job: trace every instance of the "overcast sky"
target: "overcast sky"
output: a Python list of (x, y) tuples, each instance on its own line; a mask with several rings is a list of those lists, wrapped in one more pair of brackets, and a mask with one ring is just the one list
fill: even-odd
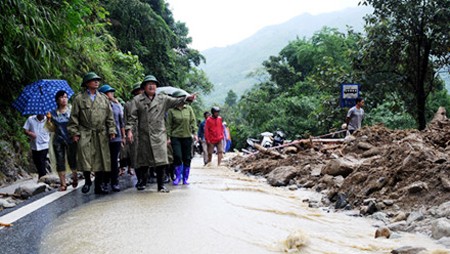
[(189, 30), (189, 36), (193, 38), (192, 48), (199, 50), (203, 50), (214, 47), (222, 47), (234, 44), (243, 40), (252, 35), (265, 26), (273, 25), (282, 23), (304, 13), (316, 14), (330, 12), (340, 10), (351, 7), (357, 7), (359, 0), (249, 0), (166, 0), (173, 14), (175, 20), (186, 23)]

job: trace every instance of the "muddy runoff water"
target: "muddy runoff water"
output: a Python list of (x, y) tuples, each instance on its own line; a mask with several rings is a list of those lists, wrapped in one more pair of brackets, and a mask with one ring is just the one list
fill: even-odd
[(445, 248), (424, 235), (401, 233), (390, 239), (382, 238), (374, 239), (374, 221), (365, 218), (353, 217), (340, 213), (329, 213), (324, 209), (308, 208), (303, 199), (320, 199), (317, 193), (298, 190), (290, 191), (284, 188), (274, 188), (266, 184), (264, 179), (242, 175), (226, 168), (202, 168), (200, 158), (194, 158), (189, 186), (169, 186), (171, 193), (157, 193), (155, 185), (151, 185), (144, 191), (138, 192), (133, 188), (99, 198), (94, 201), (70, 211), (48, 225), (42, 238), (40, 253), (198, 253), (389, 253), (393, 250), (404, 246), (423, 247), (427, 249), (427, 253), (446, 253)]

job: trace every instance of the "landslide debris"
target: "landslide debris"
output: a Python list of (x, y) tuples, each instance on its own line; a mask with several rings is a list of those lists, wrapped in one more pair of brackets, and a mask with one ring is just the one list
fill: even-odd
[[(446, 118), (445, 114), (433, 120), (424, 131), (412, 130), (390, 130), (381, 124), (362, 128), (340, 143), (305, 142), (295, 145), (296, 149), (285, 149), (289, 151), (298, 151), (282, 157), (263, 153), (247, 156), (237, 156), (229, 162), (230, 166), (244, 173), (263, 176), (267, 179), (269, 184), (276, 186), (296, 185), (297, 187), (308, 188), (323, 193), (322, 206), (329, 206), (336, 209), (359, 209), (361, 215), (369, 215), (381, 211), (387, 224), (397, 222), (395, 229), (425, 231), (430, 233), (432, 229), (424, 224), (430, 224), (431, 218), (450, 217), (450, 167), (450, 120)], [(408, 220), (408, 223), (397, 225), (401, 220)]]

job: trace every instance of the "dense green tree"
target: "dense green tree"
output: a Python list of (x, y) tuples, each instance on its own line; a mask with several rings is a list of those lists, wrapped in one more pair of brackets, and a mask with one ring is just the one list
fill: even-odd
[(1, 2), (3, 14), (0, 18), (1, 28), (1, 46), (0, 73), (2, 85), (7, 93), (2, 94), (2, 100), (9, 102), (17, 96), (23, 87), (27, 84), (38, 79), (47, 78), (59, 78), (68, 80), (72, 87), (77, 90), (83, 74), (91, 70), (98, 72), (107, 82), (120, 89), (122, 84), (134, 81), (134, 76), (143, 76), (143, 68), (137, 57), (128, 53), (123, 53), (116, 48), (115, 39), (105, 30), (107, 11), (95, 0), (77, 0), (57, 2), (53, 1), (13, 0)]
[(361, 58), (356, 67), (364, 73), (365, 82), (371, 86), (370, 90), (374, 92), (374, 97), (382, 98), (383, 94), (377, 94), (376, 91), (383, 91), (392, 90), (402, 97), (406, 107), (414, 115), (420, 129), (424, 129), (426, 124), (426, 105), (428, 96), (436, 89), (440, 82), (436, 80), (436, 72), (441, 68), (450, 64), (450, 34), (447, 30), (450, 26), (450, 0), (414, 0), (406, 1), (384, 0), (364, 0), (361, 4), (373, 6), (374, 12), (366, 18), (366, 27), (367, 37), (362, 43)]
[(186, 89), (191, 92), (198, 91), (205, 93), (209, 93), (213, 87), (206, 77), (203, 72), (196, 68), (200, 63), (205, 61), (204, 57), (196, 50), (188, 47), (192, 40), (188, 35), (188, 29), (184, 23), (180, 22), (175, 22), (171, 12), (168, 8), (168, 4), (161, 0), (110, 0), (105, 3), (106, 8), (110, 13), (110, 19), (111, 23), (110, 30), (117, 39), (118, 45), (122, 52), (130, 52), (138, 56), (144, 67), (146, 73), (155, 75), (163, 86), (170, 85)]
[(237, 101), (238, 97), (236, 93), (232, 90), (229, 90), (227, 94), (227, 97), (225, 99), (225, 104), (231, 107), (237, 104)]
[(364, 125), (372, 125), (381, 123), (387, 127), (393, 129), (411, 129), (415, 127), (416, 123), (414, 118), (412, 114), (407, 113), (406, 109), (405, 104), (401, 98), (395, 94), (387, 93), (385, 98), (383, 102), (377, 105), (377, 107), (371, 110), (369, 115), (368, 113), (364, 120)]
[(22, 148), (28, 146), (27, 138), (23, 134), (21, 126), (25, 120), (11, 105), (14, 99), (18, 96), (25, 86), (39, 79), (66, 79), (75, 91), (79, 91), (82, 75), (88, 71), (95, 71), (104, 78), (105, 82), (112, 84), (119, 92), (123, 90), (123, 84), (133, 83), (136, 78), (143, 75), (143, 69), (138, 57), (128, 53), (123, 53), (117, 49), (115, 40), (105, 28), (107, 13), (98, 0), (41, 1), (36, 0), (9, 0), (0, 2), (0, 9), (3, 13), (0, 17), (0, 85), (2, 89), (0, 96), (0, 142), (7, 141), (3, 144), (13, 144), (17, 152), (29, 151)]
[(12, 0), (10, 1), (1, 1), (0, 6), (2, 13), (0, 17), (0, 55), (2, 56), (0, 60), (0, 78), (2, 86), (2, 93), (1, 98), (3, 103), (10, 103), (12, 98), (20, 91), (23, 86), (23, 82), (27, 82), (43, 76), (52, 76), (59, 72), (57, 66), (52, 63), (63, 61), (60, 55), (62, 49), (58, 47), (59, 43), (64, 40), (64, 34), (65, 22), (61, 23), (55, 10), (45, 5), (39, 5), (34, 1)]
[(172, 58), (175, 53), (171, 52), (172, 47), (175, 43), (176, 38), (165, 21), (159, 14), (155, 12), (149, 4), (138, 0), (111, 0), (105, 2), (105, 7), (110, 13), (110, 19), (111, 25), (110, 30), (117, 40), (118, 47), (124, 52), (130, 52), (139, 56), (140, 60), (143, 64), (146, 72), (157, 76), (162, 84), (168, 84), (167, 75), (161, 75), (167, 73), (169, 67), (168, 63), (172, 63)]

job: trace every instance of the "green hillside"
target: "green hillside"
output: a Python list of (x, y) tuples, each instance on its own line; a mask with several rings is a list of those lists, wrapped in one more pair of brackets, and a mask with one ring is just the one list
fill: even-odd
[(363, 7), (356, 7), (337, 12), (318, 15), (303, 14), (292, 19), (284, 23), (263, 28), (250, 37), (234, 45), (226, 47), (209, 49), (201, 52), (206, 58), (206, 63), (199, 67), (204, 70), (210, 80), (214, 85), (214, 91), (205, 98), (205, 104), (210, 105), (216, 102), (223, 103), (227, 93), (231, 88), (239, 96), (243, 94), (245, 90), (249, 89), (257, 81), (246, 77), (250, 72), (254, 71), (261, 66), (262, 62), (273, 55), (277, 55), (282, 48), (286, 46), (289, 42), (297, 38), (310, 37), (315, 32), (325, 26), (337, 28), (341, 31), (346, 31), (348, 25), (357, 31), (362, 31), (364, 23), (362, 18), (365, 14), (369, 13), (370, 9)]

